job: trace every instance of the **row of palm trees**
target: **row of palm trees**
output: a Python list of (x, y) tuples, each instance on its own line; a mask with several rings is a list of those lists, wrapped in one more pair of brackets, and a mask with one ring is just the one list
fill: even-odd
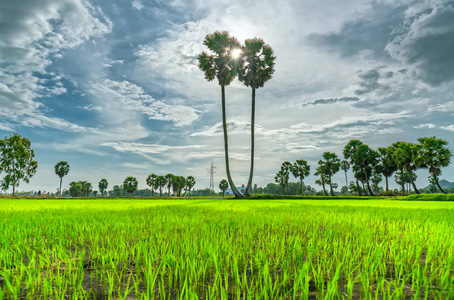
[[(174, 196), (181, 196), (182, 191), (184, 190), (183, 196), (188, 192), (190, 193), (196, 182), (195, 178), (191, 176), (186, 177), (178, 176), (169, 173), (166, 175), (162, 175), (150, 174), (146, 180), (147, 185), (151, 187), (152, 195), (153, 197), (155, 190), (159, 189), (161, 197), (163, 188), (167, 187), (168, 191), (168, 195), (171, 195), (170, 191), (172, 188)], [(84, 181), (72, 181), (70, 185), (69, 193), (73, 196), (88, 196), (92, 189), (91, 183)], [(62, 182), (62, 178), (67, 175), (70, 169), (70, 165), (65, 161), (60, 161), (55, 166), (55, 173), (60, 177), (60, 196), (62, 195), (61, 188)], [(122, 188), (131, 195), (137, 190), (138, 182), (135, 177), (129, 176), (123, 182)], [(105, 179), (101, 179), (97, 186), (103, 197), (108, 185), (108, 181)]]
[(251, 134), (251, 160), (249, 178), (244, 194), (247, 196), (251, 194), (254, 168), (254, 144), (255, 110), (255, 90), (264, 86), (265, 82), (272, 78), (274, 71), (274, 62), (275, 58), (272, 48), (259, 38), (247, 39), (243, 45), (226, 31), (218, 31), (207, 35), (204, 40), (203, 44), (208, 47), (209, 52), (202, 52), (198, 57), (199, 67), (205, 74), (205, 78), (209, 81), (217, 79), (221, 89), (222, 120), (223, 124), (224, 144), (226, 170), (228, 182), (236, 198), (241, 198), (242, 196), (233, 182), (230, 172), (228, 149), (228, 138), (226, 122), (226, 107), (225, 86), (229, 85), (236, 77), (247, 87), (251, 87), (252, 91)]
[[(389, 192), (388, 179), (396, 172), (397, 182), (401, 185), (402, 193), (405, 193), (405, 184), (408, 180), (416, 193), (420, 193), (415, 183), (417, 169), (428, 169), (430, 182), (436, 185), (443, 193), (447, 192), (439, 185), (439, 177), (442, 173), (441, 168), (449, 165), (452, 154), (447, 146), (448, 141), (434, 137), (420, 137), (417, 143), (398, 141), (387, 147), (379, 147), (376, 151), (358, 139), (351, 140), (343, 149), (344, 160), (340, 160), (336, 154), (331, 152), (324, 152), (313, 175), (319, 176), (315, 183), (321, 185), (325, 194), (327, 194), (326, 185), (330, 186), (330, 194), (334, 195), (333, 187), (337, 184), (332, 183), (332, 176), (341, 170), (345, 172), (346, 185), (348, 185), (347, 171), (351, 168), (355, 177), (357, 193), (361, 196), (360, 181), (365, 192), (365, 185), (369, 195), (374, 195), (370, 182), (378, 184), (384, 175), (386, 183), (386, 192)], [(300, 179), (302, 190), (302, 180), (310, 174), (310, 167), (305, 160), (298, 160), (293, 164), (287, 161), (283, 163), (280, 170), (275, 176), (275, 180), (284, 190), (288, 183), (290, 172), (295, 177)]]
[(146, 182), (148, 186), (150, 186), (152, 192), (152, 196), (154, 196), (154, 192), (159, 189), (160, 195), (161, 197), (163, 188), (167, 187), (169, 196), (171, 195), (170, 190), (173, 189), (173, 194), (179, 197), (184, 189), (184, 193), (182, 196), (185, 196), (186, 192), (189, 192), (189, 196), (192, 189), (196, 183), (194, 176), (189, 176), (186, 178), (182, 176), (176, 176), (170, 173), (163, 176), (161, 175), (151, 174), (147, 177)]

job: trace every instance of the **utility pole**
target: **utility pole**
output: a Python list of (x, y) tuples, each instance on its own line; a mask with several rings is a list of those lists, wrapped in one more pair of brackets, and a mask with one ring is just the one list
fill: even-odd
[(208, 173), (210, 174), (210, 184), (209, 189), (214, 192), (215, 191), (214, 188), (214, 173), (217, 173), (214, 170), (216, 167), (215, 168), (212, 162)]

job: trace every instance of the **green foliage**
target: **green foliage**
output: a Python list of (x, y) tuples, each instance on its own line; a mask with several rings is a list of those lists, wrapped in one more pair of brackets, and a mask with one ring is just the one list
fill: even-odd
[(396, 200), (411, 201), (454, 201), (454, 194), (447, 194), (440, 193), (436, 194), (413, 194), (405, 196), (400, 196), (396, 198)]
[(98, 187), (102, 195), (103, 197), (104, 195), (104, 191), (107, 189), (108, 185), (108, 181), (105, 179), (101, 179), (99, 183), (98, 182)]
[(186, 179), (186, 186), (188, 193), (189, 191), (189, 197), (191, 194), (191, 189), (195, 186), (196, 182), (195, 178), (192, 176), (188, 176)]
[(4, 191), (8, 190), (11, 185), (13, 189), (13, 196), (15, 193), (15, 188), (19, 186), (20, 181), (22, 180), (28, 183), (30, 179), (36, 172), (38, 165), (34, 159), (34, 152), (31, 148), (31, 143), (28, 139), (17, 134), (15, 134), (0, 140), (0, 173), (6, 173), (1, 182), (1, 186)]
[(60, 188), (59, 186), (60, 196), (62, 195), (61, 187), (62, 185), (62, 178), (66, 175), (67, 175), (70, 169), (68, 162), (64, 161), (59, 161), (55, 166), (55, 173), (59, 176), (60, 180)]
[(205, 73), (205, 77), (209, 82), (217, 78), (220, 86), (228, 86), (234, 79), (238, 73), (238, 69), (241, 68), (241, 59), (240, 61), (232, 59), (232, 55), (231, 54), (233, 50), (241, 48), (240, 44), (236, 38), (231, 36), (227, 31), (218, 31), (207, 35), (204, 40), (203, 44), (208, 47), (211, 53), (203, 52), (198, 56), (199, 68)]
[(131, 176), (128, 176), (124, 181), (122, 186), (125, 191), (131, 195), (136, 191), (138, 186), (138, 182), (136, 178)]
[(227, 181), (228, 180), (222, 179), (224, 180), (221, 180), (219, 184), (219, 188), (222, 192), (222, 196), (224, 197), (226, 189), (227, 190), (229, 186), (229, 185)]
[(72, 197), (88, 197), (91, 191), (92, 191), (92, 184), (86, 181), (78, 181), (76, 182), (74, 181), (70, 183), (70, 185), (69, 192)]
[(181, 192), (186, 186), (186, 178), (185, 178), (182, 176), (174, 176), (173, 178), (172, 187), (173, 191), (176, 196), (181, 196)]
[(165, 186), (167, 183), (167, 181), (165, 177), (161, 175), (158, 175), (155, 182), (155, 188), (160, 190), (160, 196), (162, 196), (162, 190)]
[(146, 180), (147, 185), (151, 187), (152, 195), (153, 196), (154, 196), (154, 192), (156, 184), (157, 175), (155, 174), (152, 174), (148, 175), (148, 176)]

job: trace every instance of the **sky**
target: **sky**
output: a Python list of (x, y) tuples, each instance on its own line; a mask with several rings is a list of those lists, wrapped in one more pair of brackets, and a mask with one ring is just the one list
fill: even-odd
[[(18, 190), (42, 190), (55, 192), (60, 182), (53, 166), (62, 159), (70, 164), (69, 174), (63, 178), (63, 188), (68, 188), (70, 181), (88, 180), (96, 189), (101, 178), (107, 178), (110, 187), (120, 185), (127, 176), (137, 177), (140, 188), (147, 188), (145, 181), (148, 174), (194, 176), (197, 182), (196, 189), (209, 187), (209, 168), (211, 163), (215, 165), (214, 186), (226, 178), (221, 121), (221, 91), (217, 82), (208, 82), (197, 66), (197, 55), (206, 49), (203, 42), (205, 36), (217, 30), (226, 30), (241, 41), (258, 36), (273, 48), (276, 58), (275, 72), (272, 79), (256, 92), (256, 153), (254, 180), (260, 187), (272, 182), (283, 161), (307, 160), (314, 171), (325, 150), (342, 155), (342, 148), (352, 139), (359, 139), (373, 148), (388, 146), (397, 141), (417, 142), (418, 137), (435, 136), (447, 140), (454, 152), (454, 3), (450, 0), (409, 1), (405, 0), (346, 1), (290, 0), (273, 1), (145, 0), (18, 0), (0, 2), (0, 138), (18, 133), (31, 141), (39, 169), (29, 184), (21, 183)], [(251, 89), (236, 81), (226, 88), (228, 128), (232, 177), (237, 186), (247, 183), (250, 159), (250, 135)], [(428, 185), (428, 170), (420, 170), (416, 182), (418, 188)], [(454, 169), (452, 165), (444, 169), (441, 177), (454, 182)], [(341, 186), (345, 184), (344, 174), (340, 172), (332, 179)], [(315, 177), (309, 176), (304, 183), (314, 186)]]

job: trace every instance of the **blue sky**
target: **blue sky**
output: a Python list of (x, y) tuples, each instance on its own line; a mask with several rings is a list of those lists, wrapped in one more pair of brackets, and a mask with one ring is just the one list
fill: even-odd
[[(238, 1), (234, 0), (216, 1), (144, 1), (19, 0), (0, 2), (0, 137), (8, 136), (16, 132), (30, 139), (39, 165), (37, 173), (28, 184), (22, 183), (18, 189), (55, 191), (59, 182), (53, 167), (60, 160), (67, 160), (72, 168), (62, 182), (65, 189), (72, 180), (89, 180), (96, 188), (100, 178), (107, 178), (110, 188), (128, 176), (135, 176), (139, 181), (139, 188), (146, 188), (145, 179), (149, 173), (194, 176), (197, 181), (196, 189), (208, 187), (210, 162), (216, 165), (215, 185), (225, 177), (221, 124), (220, 89), (217, 83), (206, 81), (197, 66), (197, 55), (205, 49), (202, 43), (206, 34), (219, 30), (227, 30), (241, 41), (248, 38), (261, 37), (274, 49), (277, 58), (274, 78), (257, 90), (255, 183), (262, 185), (272, 181), (282, 162), (306, 158), (314, 169), (323, 152), (330, 151), (341, 155), (343, 146), (351, 139), (359, 139), (375, 148), (401, 140), (415, 142), (419, 136), (436, 136), (446, 139), (452, 148), (454, 140), (454, 4), (447, 0), (415, 1), (333, 1)], [(250, 90), (236, 82), (226, 88), (232, 175), (237, 186), (247, 182), (249, 166)], [(422, 169), (416, 182), (419, 187), (427, 185), (428, 172)], [(441, 177), (454, 181), (454, 167), (448, 166)], [(345, 180), (340, 172), (333, 179), (341, 185)], [(315, 178), (311, 176), (304, 182), (313, 186)]]

